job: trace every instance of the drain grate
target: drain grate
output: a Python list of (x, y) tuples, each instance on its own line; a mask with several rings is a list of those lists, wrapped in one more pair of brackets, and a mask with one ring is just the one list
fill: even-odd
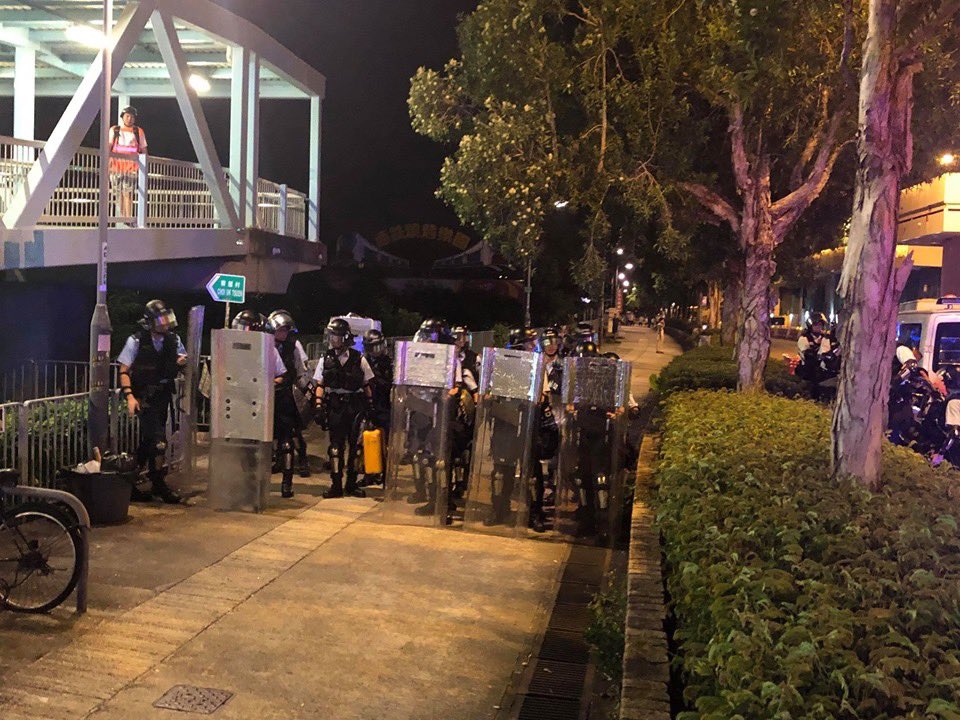
[(528, 695), (538, 695), (554, 698), (558, 697), (579, 700), (584, 688), (586, 673), (586, 665), (551, 661), (546, 661), (541, 659), (536, 664), (531, 682), (527, 690)]
[(577, 632), (584, 632), (587, 628), (591, 619), (591, 612), (588, 606), (580, 604), (558, 604), (555, 605), (549, 625), (552, 628)]
[(580, 702), (576, 700), (538, 697), (527, 695), (524, 699), (518, 715), (518, 720), (579, 720)]
[(565, 569), (560, 582), (567, 583), (575, 583), (599, 586), (603, 577), (603, 568), (597, 565), (577, 564), (568, 564)]
[(588, 604), (592, 601), (597, 589), (596, 587), (575, 583), (561, 583), (556, 598), (556, 603), (577, 604)]
[(586, 665), (589, 660), (589, 648), (582, 635), (574, 632), (568, 632), (552, 629), (548, 629), (544, 634), (539, 654), (541, 660), (556, 661)]
[(570, 550), (568, 561), (569, 564), (583, 564), (601, 566), (607, 549), (582, 545), (573, 545)]
[(201, 714), (213, 714), (218, 710), (233, 696), (232, 692), (222, 690), (185, 685), (177, 685), (166, 692), (159, 700), (154, 703), (154, 707), (164, 709)]

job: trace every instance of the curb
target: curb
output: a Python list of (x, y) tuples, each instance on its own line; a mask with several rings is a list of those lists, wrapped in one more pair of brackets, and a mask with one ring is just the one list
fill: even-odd
[(668, 684), (670, 672), (667, 637), (664, 627), (666, 615), (659, 533), (655, 523), (655, 513), (649, 502), (653, 487), (653, 477), (660, 437), (644, 435), (640, 451), (636, 480), (636, 489), (631, 519), (631, 535), (628, 560), (627, 583), (628, 590), (620, 713), (620, 720), (671, 720), (671, 708)]

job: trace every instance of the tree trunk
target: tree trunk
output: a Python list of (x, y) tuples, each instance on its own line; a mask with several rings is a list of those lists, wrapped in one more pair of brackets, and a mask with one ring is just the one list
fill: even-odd
[(774, 235), (771, 211), (769, 160), (765, 155), (758, 162), (749, 193), (745, 193), (740, 234), (740, 245), (744, 255), (744, 270), (741, 300), (739, 339), (737, 352), (738, 368), (738, 390), (742, 392), (762, 391), (764, 387), (764, 375), (770, 352), (770, 338), (771, 286), (776, 267), (773, 256), (778, 240)]
[(707, 294), (708, 304), (708, 311), (707, 324), (709, 329), (714, 330), (720, 326), (721, 316), (721, 304), (722, 290), (720, 282), (715, 280), (708, 281), (708, 290)]
[(743, 264), (739, 258), (729, 263), (728, 276), (723, 292), (721, 336), (721, 343), (725, 346), (735, 347), (737, 343), (738, 331), (740, 324), (740, 297), (742, 288), (743, 272)]
[(897, 270), (895, 261), (900, 179), (911, 165), (910, 117), (912, 110), (912, 78), (919, 67), (894, 56), (897, 0), (871, 0), (860, 82), (858, 150), (858, 164), (852, 220), (839, 286), (845, 317), (840, 336), (843, 357), (832, 424), (832, 466), (834, 473), (855, 476), (873, 490), (880, 486), (882, 444), (886, 422), (898, 300), (913, 262), (908, 261)]

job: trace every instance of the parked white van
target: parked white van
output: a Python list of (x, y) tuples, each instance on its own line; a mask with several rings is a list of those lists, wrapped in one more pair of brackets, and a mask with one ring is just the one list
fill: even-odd
[(920, 365), (929, 372), (935, 372), (946, 366), (960, 369), (960, 296), (947, 296), (937, 299), (921, 299), (900, 304), (897, 321), (897, 345), (905, 345), (919, 350), (922, 355)]

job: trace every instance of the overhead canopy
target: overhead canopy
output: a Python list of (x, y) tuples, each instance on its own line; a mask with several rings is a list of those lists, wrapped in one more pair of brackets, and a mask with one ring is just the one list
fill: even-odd
[[(190, 69), (208, 81), (211, 89), (200, 94), (204, 97), (230, 97), (233, 46), (244, 47), (258, 55), (261, 61), (260, 96), (264, 98), (289, 98), (324, 97), (325, 77), (253, 24), (209, 0), (156, 0), (156, 7), (172, 17)], [(0, 0), (0, 95), (13, 95), (17, 48), (34, 52), (36, 63), (36, 96), (72, 97), (81, 79), (97, 57), (97, 49), (77, 40), (76, 25), (98, 31), (102, 26), (103, 2), (94, 0)], [(151, 21), (147, 25), (114, 84), (115, 93), (137, 97), (173, 97), (174, 91)], [(115, 0), (116, 18), (132, 0)]]

